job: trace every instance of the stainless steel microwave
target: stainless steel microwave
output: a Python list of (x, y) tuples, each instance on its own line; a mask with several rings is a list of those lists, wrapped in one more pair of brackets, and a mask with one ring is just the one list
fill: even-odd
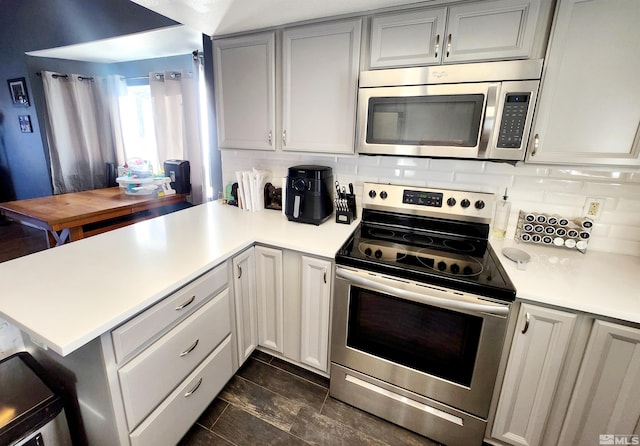
[(516, 161), (524, 158), (542, 71), (541, 59), (378, 70), (360, 72), (357, 120), (357, 152), (361, 154), (482, 159)]

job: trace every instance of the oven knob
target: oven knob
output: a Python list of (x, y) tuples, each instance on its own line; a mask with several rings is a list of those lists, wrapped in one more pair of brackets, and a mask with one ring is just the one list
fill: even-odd
[(470, 205), (470, 201), (467, 199), (463, 199), (460, 204), (462, 208), (468, 208)]
[(385, 191), (381, 191), (380, 196), (383, 200), (387, 198), (388, 196), (387, 192)]
[(365, 255), (367, 256), (371, 256), (372, 252), (371, 248), (367, 247), (364, 251)]
[(438, 261), (437, 267), (439, 271), (445, 271), (447, 267), (446, 263), (444, 261), (440, 261), (439, 263)]
[(383, 253), (381, 253), (383, 252), (379, 249), (375, 251), (374, 255), (377, 259), (381, 258)]
[(372, 197), (372, 199), (376, 197), (376, 193), (375, 190), (370, 190), (368, 194), (371, 199)]
[(450, 268), (451, 272), (454, 274), (458, 274), (460, 272), (460, 268), (459, 265), (455, 264), (452, 264)]
[(447, 199), (447, 205), (451, 207), (455, 206), (456, 202), (455, 198), (451, 197)]
[(485, 206), (485, 205), (484, 201), (480, 200), (479, 200), (475, 202), (475, 208), (479, 210), (483, 209)]
[(463, 270), (463, 274), (468, 276), (469, 275), (473, 274), (473, 269), (469, 266), (465, 266)]

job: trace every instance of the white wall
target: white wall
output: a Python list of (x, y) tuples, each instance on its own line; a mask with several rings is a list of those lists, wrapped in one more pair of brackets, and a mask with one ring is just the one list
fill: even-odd
[[(607, 168), (600, 169), (572, 166), (512, 165), (494, 162), (373, 156), (328, 156), (245, 150), (222, 150), (222, 165), (223, 181), (225, 185), (235, 182), (235, 171), (256, 168), (272, 170), (274, 178), (286, 177), (288, 167), (300, 164), (315, 164), (333, 167), (334, 179), (343, 184), (353, 183), (358, 196), (362, 195), (362, 183), (366, 181), (490, 192), (501, 196), (507, 186), (512, 209), (507, 238), (514, 238), (519, 210), (557, 214), (569, 217), (581, 217), (586, 197), (605, 198), (604, 212), (592, 231), (588, 249), (640, 256), (640, 170)], [(565, 249), (549, 247), (550, 250)]]

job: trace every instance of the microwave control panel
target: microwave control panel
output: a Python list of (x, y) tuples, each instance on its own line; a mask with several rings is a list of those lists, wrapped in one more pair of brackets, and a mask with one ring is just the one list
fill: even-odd
[(530, 93), (507, 93), (505, 99), (497, 144), (497, 148), (510, 148), (517, 149), (521, 148), (526, 119), (529, 106)]

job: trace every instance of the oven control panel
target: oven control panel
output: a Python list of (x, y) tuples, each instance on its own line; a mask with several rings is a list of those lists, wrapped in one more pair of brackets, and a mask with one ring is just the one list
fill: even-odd
[(457, 219), (486, 223), (490, 222), (493, 214), (495, 195), (490, 193), (467, 191), (439, 189), (376, 183), (364, 183), (363, 208), (376, 209), (394, 212), (406, 212), (418, 215), (434, 216), (442, 218)]
[(443, 203), (443, 194), (439, 192), (424, 191), (408, 190), (404, 190), (402, 200), (403, 203), (408, 204), (414, 204), (424, 206), (438, 207), (442, 207)]

